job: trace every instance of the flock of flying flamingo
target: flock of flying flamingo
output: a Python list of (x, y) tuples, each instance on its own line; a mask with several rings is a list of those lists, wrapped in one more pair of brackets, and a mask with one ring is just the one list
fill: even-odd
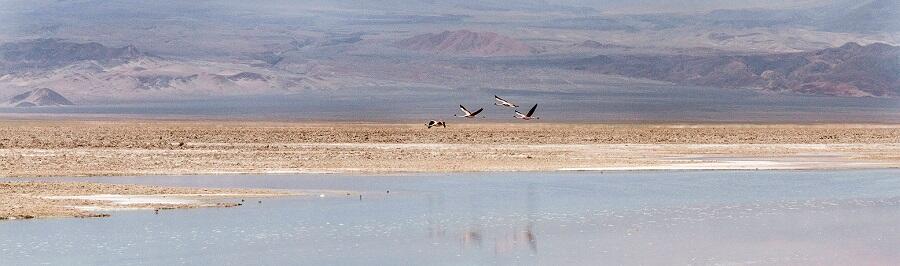
[[(528, 112), (524, 114), (515, 109), (519, 107), (519, 106), (509, 101), (503, 99), (496, 95), (493, 96), (495, 101), (494, 105), (503, 107), (514, 108), (515, 118), (526, 120), (539, 119), (539, 117), (534, 116), (537, 105), (536, 103)], [(462, 105), (459, 105), (460, 109), (463, 113), (462, 115), (454, 114), (454, 117), (471, 118), (478, 118), (478, 114), (482, 112), (484, 108), (480, 108), (476, 111), (472, 112)], [(442, 127), (446, 128), (446, 122), (439, 120), (431, 120), (425, 125), (429, 128), (436, 127)], [(482, 115), (481, 118), (485, 118)]]

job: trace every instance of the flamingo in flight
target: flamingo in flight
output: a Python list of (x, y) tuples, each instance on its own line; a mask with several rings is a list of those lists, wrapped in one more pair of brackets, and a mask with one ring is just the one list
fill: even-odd
[(476, 118), (476, 114), (477, 115), (484, 110), (481, 108), (474, 112), (471, 112), (467, 109), (464, 106), (460, 105), (460, 109), (464, 114), (460, 116), (456, 114), (454, 114), (454, 116), (468, 118)]
[(431, 120), (427, 123), (426, 124), (427, 128), (438, 127), (442, 127), (446, 128), (446, 123), (443, 121), (437, 120), (439, 121), (433, 120)]
[(534, 117), (533, 115), (536, 109), (537, 105), (536, 103), (528, 112), (527, 114), (523, 114), (517, 111), (518, 110), (515, 111), (516, 115), (515, 117), (521, 119), (526, 120), (539, 119), (539, 117)]
[(501, 98), (496, 95), (494, 95), (496, 103), (495, 101), (494, 105), (507, 107), (516, 108), (520, 106), (508, 101)]

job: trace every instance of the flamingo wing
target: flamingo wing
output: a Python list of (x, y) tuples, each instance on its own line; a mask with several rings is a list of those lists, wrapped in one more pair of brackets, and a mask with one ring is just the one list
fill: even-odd
[(536, 103), (530, 110), (527, 114), (527, 117), (531, 117), (534, 113), (536, 109), (537, 105)]
[(472, 115), (471, 112), (466, 109), (463, 105), (459, 105), (461, 111), (465, 113), (466, 116), (468, 116)]
[(516, 109), (515, 113), (522, 118), (526, 117), (525, 115), (520, 112), (519, 113)]
[(483, 111), (483, 108), (481, 108), (479, 109), (473, 113), (471, 113), (471, 116), (474, 116), (478, 114)]
[(518, 106), (506, 100), (501, 98), (496, 95), (494, 95), (496, 100), (503, 104), (510, 106), (516, 107)]

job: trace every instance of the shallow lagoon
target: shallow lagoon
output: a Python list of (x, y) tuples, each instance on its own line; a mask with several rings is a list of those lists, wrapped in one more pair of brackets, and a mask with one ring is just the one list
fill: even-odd
[(197, 264), (215, 265), (282, 264), (547, 264), (898, 264), (900, 259), (900, 169), (844, 171), (695, 171), (480, 173), (382, 176), (307, 175), (144, 177), (118, 177), (53, 179), (187, 186), (352, 190), (351, 196), (302, 197), (250, 200), (242, 207), (162, 211), (157, 215), (150, 211), (113, 212), (113, 217), (94, 219), (48, 219), (0, 222), (0, 259), (3, 265), (50, 264), (60, 265)]

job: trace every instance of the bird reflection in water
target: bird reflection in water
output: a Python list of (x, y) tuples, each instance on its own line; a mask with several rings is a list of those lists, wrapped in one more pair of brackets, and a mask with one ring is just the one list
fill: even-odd
[(526, 198), (526, 202), (527, 224), (524, 230), (521, 232), (529, 247), (532, 252), (537, 253), (537, 240), (534, 231), (535, 212), (537, 211), (537, 199), (538, 195), (535, 188), (535, 184), (531, 183), (527, 186)]
[(537, 253), (537, 242), (532, 228), (532, 224), (528, 224), (523, 228), (512, 233), (503, 235), (502, 237), (498, 237), (495, 241), (494, 251), (496, 255), (510, 253), (527, 248), (531, 253)]
[[(537, 254), (537, 238), (535, 229), (537, 217), (536, 199), (537, 195), (536, 189), (533, 184), (529, 184), (526, 193), (526, 204), (525, 208), (527, 219), (525, 225), (516, 225), (511, 231), (501, 232), (492, 238), (494, 243), (494, 251), (496, 255), (511, 254), (521, 252), (527, 252), (531, 254)], [(480, 207), (476, 204), (472, 204), (469, 209), (471, 222), (459, 233), (460, 253), (467, 249), (480, 249), (486, 238), (496, 234), (489, 232), (485, 232), (482, 228), (481, 220), (476, 217), (479, 217)], [(444, 239), (447, 228), (437, 219), (434, 210), (442, 209), (443, 205), (443, 197), (439, 195), (433, 195), (428, 197), (429, 205), (429, 215), (427, 215), (428, 231), (429, 237), (436, 242)]]
[(529, 223), (524, 231), (522, 231), (523, 238), (525, 239), (531, 251), (536, 253), (537, 251), (537, 241), (533, 232), (532, 225), (533, 224)]
[(535, 235), (534, 226), (537, 194), (533, 184), (529, 184), (526, 193), (526, 207), (527, 221), (526, 225), (519, 230), (514, 231), (513, 233), (505, 235), (496, 239), (494, 251), (497, 255), (516, 252), (515, 251), (526, 248), (533, 254), (537, 254), (537, 240)]
[(429, 212), (427, 216), (426, 220), (428, 224), (428, 233), (429, 237), (433, 242), (437, 242), (444, 238), (446, 234), (446, 228), (438, 219), (438, 214), (433, 210), (437, 210), (443, 208), (443, 197), (439, 196), (432, 195), (428, 195), (427, 197), (429, 205)]
[[(465, 249), (472, 248), (480, 248), (482, 243), (483, 237), (481, 226), (481, 222), (478, 217), (479, 217), (481, 213), (481, 207), (477, 204), (478, 200), (470, 199), (470, 206), (469, 210), (470, 220), (470, 224), (463, 231), (461, 237), (460, 235), (461, 248)], [(473, 195), (469, 197), (477, 197), (477, 195)]]
[(463, 247), (468, 248), (476, 248), (481, 246), (482, 240), (482, 234), (480, 229), (474, 228), (469, 228), (464, 231), (461, 240)]

